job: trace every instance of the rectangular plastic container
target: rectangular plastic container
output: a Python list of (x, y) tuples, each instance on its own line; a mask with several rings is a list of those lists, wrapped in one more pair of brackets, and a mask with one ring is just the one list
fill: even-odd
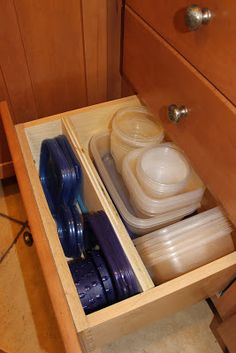
[[(176, 210), (151, 217), (137, 215), (129, 200), (129, 193), (122, 179), (116, 170), (115, 165), (110, 154), (110, 136), (109, 131), (101, 134), (93, 136), (90, 142), (90, 150), (96, 166), (103, 181), (116, 207), (128, 229), (133, 233), (137, 235), (141, 235), (149, 233), (164, 226), (179, 220), (188, 215), (192, 214), (199, 206), (199, 202)], [(108, 168), (105, 167), (109, 164)]]
[(230, 224), (223, 214), (220, 208), (215, 208), (179, 222), (175, 224), (144, 236), (133, 241), (155, 284), (161, 283), (179, 276), (194, 269), (210, 262), (233, 251), (234, 245), (231, 235), (232, 228)]

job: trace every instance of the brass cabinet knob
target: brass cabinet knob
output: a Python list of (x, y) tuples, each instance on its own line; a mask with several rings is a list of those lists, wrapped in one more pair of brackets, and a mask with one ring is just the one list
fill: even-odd
[(212, 14), (210, 10), (206, 8), (200, 8), (199, 6), (195, 5), (190, 5), (186, 10), (185, 17), (185, 21), (187, 26), (190, 31), (194, 31), (198, 30), (204, 23), (204, 25), (209, 23), (212, 17)]
[(184, 106), (182, 106), (178, 107), (177, 105), (173, 104), (169, 106), (168, 107), (168, 116), (169, 120), (175, 123), (178, 123), (183, 117), (187, 116), (188, 112), (188, 109)]

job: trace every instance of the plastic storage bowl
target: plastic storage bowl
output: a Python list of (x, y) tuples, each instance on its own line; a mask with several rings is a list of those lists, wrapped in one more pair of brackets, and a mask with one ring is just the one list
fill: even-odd
[(140, 155), (136, 167), (137, 177), (142, 187), (147, 194), (152, 197), (165, 197), (177, 194), (184, 189), (189, 179), (191, 169), (188, 162), (182, 153), (176, 148), (167, 144), (162, 144), (162, 145), (146, 150)]
[[(152, 217), (138, 215), (133, 208), (129, 201), (129, 193), (120, 175), (116, 170), (114, 161), (110, 153), (110, 134), (106, 132), (101, 134), (93, 136), (90, 142), (90, 150), (99, 173), (117, 209), (129, 231), (137, 235), (141, 235), (149, 233), (166, 225), (175, 222), (192, 213), (199, 207), (199, 203), (193, 203), (184, 207), (180, 207), (169, 212), (164, 212), (160, 215), (156, 215)], [(137, 150), (130, 153), (139, 152), (139, 150)]]
[(182, 192), (176, 195), (164, 198), (152, 197), (148, 196), (143, 190), (137, 179), (136, 170), (137, 161), (139, 156), (143, 153), (143, 149), (138, 149), (127, 154), (123, 161), (122, 176), (130, 195), (130, 200), (135, 209), (147, 216), (151, 217), (175, 210), (180, 209), (184, 207), (199, 203), (201, 202), (204, 192), (205, 188), (202, 182), (192, 168), (191, 173), (187, 184)]
[(141, 148), (155, 145), (159, 143), (163, 140), (164, 134), (162, 126), (159, 122), (154, 123), (152, 120), (152, 116), (145, 107), (133, 107), (131, 108), (123, 108), (117, 111), (114, 116), (112, 122), (111, 145), (111, 153), (115, 161), (118, 172), (121, 172), (122, 162), (125, 155), (130, 151), (137, 148)]

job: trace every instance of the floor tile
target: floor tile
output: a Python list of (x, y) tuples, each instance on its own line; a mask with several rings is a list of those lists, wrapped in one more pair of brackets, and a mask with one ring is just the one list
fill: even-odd
[[(65, 353), (48, 293), (39, 262), (34, 245), (27, 248), (21, 235), (17, 242), (9, 252), (0, 265), (0, 349), (10, 353)], [(6, 213), (22, 221), (26, 221), (26, 217), (18, 189), (16, 184), (8, 183), (0, 186), (0, 212)], [(19, 230), (21, 226), (4, 218), (0, 217), (1, 236), (0, 243), (0, 251), (4, 251), (4, 247), (8, 246)]]
[(210, 330), (209, 325), (212, 319), (213, 315), (206, 302), (204, 301), (193, 306), (170, 317), (162, 320), (135, 333), (121, 339), (113, 343), (102, 349), (102, 353), (186, 353), (223, 353)]

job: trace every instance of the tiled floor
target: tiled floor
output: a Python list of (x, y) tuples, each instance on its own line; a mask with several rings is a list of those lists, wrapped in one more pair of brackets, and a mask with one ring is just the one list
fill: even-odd
[[(0, 349), (10, 353), (64, 353), (63, 345), (58, 330), (43, 277), (34, 246), (30, 247), (25, 246), (22, 234), (0, 264)], [(212, 314), (206, 303), (202, 302), (169, 318), (163, 320), (111, 344), (102, 349), (102, 353), (201, 353), (218, 353), (222, 352), (210, 331), (209, 324), (212, 318)], [(21, 222), (25, 222), (26, 218), (17, 187), (14, 183), (5, 183), (4, 187), (0, 184), (0, 213), (7, 214)], [(5, 252), (20, 229), (22, 225), (0, 216), (0, 257)]]

